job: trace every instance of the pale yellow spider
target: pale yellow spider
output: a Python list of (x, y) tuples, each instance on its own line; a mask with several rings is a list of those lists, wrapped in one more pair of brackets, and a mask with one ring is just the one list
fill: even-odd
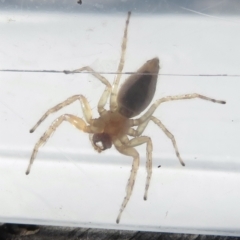
[[(150, 120), (157, 124), (171, 140), (180, 163), (184, 166), (184, 163), (180, 156), (174, 137), (162, 123), (161, 121), (152, 115), (158, 106), (162, 103), (169, 101), (198, 98), (216, 103), (225, 104), (225, 101), (216, 100), (196, 93), (183, 95), (169, 96), (157, 100), (151, 106), (146, 113), (139, 118), (131, 119), (137, 116), (148, 107), (155, 93), (156, 86), (159, 69), (159, 58), (154, 58), (146, 62), (136, 73), (127, 78), (119, 90), (119, 84), (123, 68), (127, 42), (127, 35), (130, 16), (132, 12), (128, 12), (122, 43), (122, 48), (120, 61), (118, 67), (117, 74), (112, 86), (107, 79), (87, 66), (73, 71), (65, 71), (65, 73), (74, 73), (84, 71), (88, 71), (105, 85), (106, 87), (98, 103), (98, 112), (100, 117), (96, 119), (92, 119), (92, 112), (89, 104), (86, 98), (82, 95), (75, 95), (71, 97), (47, 111), (37, 123), (30, 131), (31, 133), (45, 120), (47, 116), (76, 101), (79, 100), (82, 108), (85, 120), (76, 116), (69, 114), (62, 115), (55, 120), (35, 145), (26, 174), (30, 174), (30, 169), (37, 154), (39, 147), (44, 144), (60, 125), (65, 120), (80, 130), (89, 134), (91, 143), (95, 150), (100, 152), (109, 148), (114, 144), (115, 148), (121, 153), (133, 158), (132, 170), (126, 188), (126, 195), (122, 203), (116, 222), (119, 223), (122, 214), (131, 196), (135, 180), (139, 165), (139, 154), (134, 147), (141, 145), (146, 143), (147, 161), (146, 165), (147, 171), (147, 176), (144, 197), (146, 201), (152, 172), (152, 143), (151, 138), (142, 135)], [(110, 97), (110, 111), (104, 108), (107, 102)], [(128, 136), (134, 137), (131, 140)]]

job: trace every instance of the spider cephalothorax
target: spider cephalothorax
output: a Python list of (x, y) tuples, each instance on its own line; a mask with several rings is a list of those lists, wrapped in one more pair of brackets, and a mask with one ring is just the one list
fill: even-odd
[[(222, 104), (226, 102), (213, 99), (196, 93), (164, 97), (156, 100), (146, 112), (141, 117), (134, 119), (130, 119), (137, 116), (146, 109), (152, 100), (155, 93), (156, 86), (159, 69), (159, 58), (154, 58), (146, 62), (136, 73), (127, 78), (119, 90), (119, 84), (124, 64), (124, 59), (126, 50), (128, 26), (131, 13), (129, 11), (126, 23), (122, 46), (122, 51), (116, 77), (112, 86), (107, 79), (87, 66), (73, 71), (63, 71), (66, 73), (72, 73), (84, 71), (88, 71), (106, 86), (98, 103), (98, 108), (99, 118), (93, 120), (91, 108), (86, 98), (82, 95), (75, 95), (71, 97), (47, 111), (37, 123), (29, 132), (34, 132), (39, 125), (49, 114), (53, 113), (79, 99), (82, 108), (85, 120), (76, 116), (69, 114), (62, 115), (55, 120), (35, 145), (26, 174), (30, 174), (30, 169), (40, 146), (44, 144), (55, 131), (63, 121), (67, 121), (78, 129), (89, 134), (92, 145), (98, 152), (111, 148), (112, 143), (118, 152), (133, 158), (132, 170), (126, 188), (126, 195), (122, 203), (116, 222), (119, 223), (122, 214), (129, 200), (132, 193), (139, 164), (139, 154), (134, 147), (138, 146), (142, 144), (146, 144), (147, 162), (146, 166), (147, 170), (147, 176), (144, 196), (144, 200), (147, 200), (147, 195), (150, 183), (152, 172), (152, 142), (150, 137), (142, 135), (149, 121), (152, 121), (161, 128), (168, 138), (171, 140), (180, 163), (184, 166), (184, 163), (180, 156), (174, 136), (169, 131), (160, 120), (153, 116), (154, 112), (159, 105), (164, 102), (171, 101), (197, 98)], [(109, 99), (111, 109), (107, 110), (104, 107)]]

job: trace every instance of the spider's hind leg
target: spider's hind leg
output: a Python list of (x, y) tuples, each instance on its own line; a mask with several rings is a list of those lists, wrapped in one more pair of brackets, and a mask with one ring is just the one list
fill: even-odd
[(125, 60), (125, 56), (127, 45), (127, 39), (129, 22), (131, 14), (131, 12), (128, 12), (127, 20), (126, 21), (125, 25), (124, 34), (121, 47), (121, 55), (117, 71), (117, 76), (116, 76), (113, 84), (113, 88), (110, 99), (110, 108), (113, 112), (114, 111), (117, 109), (117, 93), (119, 84), (122, 74), (121, 75), (124, 66)]
[(224, 104), (226, 103), (226, 101), (213, 99), (200, 94), (194, 93), (193, 94), (189, 94), (170, 96), (164, 97), (155, 101), (150, 107), (140, 118), (136, 119), (130, 119), (129, 124), (130, 122), (130, 126), (136, 126), (140, 125), (152, 116), (155, 111), (159, 106), (161, 104), (165, 102), (180, 100), (182, 100), (193, 99), (198, 98), (202, 100), (210, 101), (215, 103)]
[(107, 112), (106, 111), (104, 108), (107, 102), (107, 100), (111, 92), (112, 88), (112, 87), (108, 80), (100, 74), (92, 69), (91, 67), (87, 66), (71, 71), (65, 70), (64, 73), (67, 74), (76, 73), (86, 71), (91, 74), (96, 78), (102, 82), (106, 87), (98, 103), (98, 111), (100, 115), (100, 116)]

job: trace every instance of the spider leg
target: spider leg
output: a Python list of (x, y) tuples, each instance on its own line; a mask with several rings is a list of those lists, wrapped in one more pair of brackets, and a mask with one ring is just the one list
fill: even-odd
[(132, 169), (131, 172), (130, 177), (127, 184), (126, 191), (126, 195), (121, 206), (119, 214), (116, 221), (118, 224), (120, 221), (120, 220), (122, 213), (126, 206), (130, 198), (134, 185), (137, 172), (139, 165), (139, 153), (133, 148), (127, 148), (123, 145), (122, 145), (120, 141), (116, 141), (115, 139), (114, 144), (115, 146), (118, 151), (123, 154), (129, 156), (133, 157)]
[(147, 195), (149, 187), (152, 174), (152, 150), (153, 152), (152, 142), (151, 138), (150, 138), (146, 136), (140, 136), (142, 137), (137, 137), (130, 140), (125, 146), (131, 147), (135, 147), (141, 145), (145, 143), (147, 144), (146, 149), (146, 156), (147, 160), (146, 162), (147, 176), (146, 183), (145, 187), (144, 200), (147, 200)]
[(160, 120), (153, 116), (151, 116), (148, 120), (139, 125), (137, 129), (136, 130), (132, 128), (129, 129), (127, 134), (131, 136), (137, 137), (135, 136), (140, 136), (147, 126), (147, 125), (149, 122), (151, 120), (160, 127), (167, 136), (168, 137), (169, 137), (172, 142), (174, 148), (177, 156), (182, 166), (186, 166), (185, 165), (180, 155), (176, 142), (174, 135), (164, 126)]
[(49, 138), (56, 130), (63, 121), (67, 121), (68, 122), (80, 130), (85, 131), (83, 132), (91, 133), (92, 131), (93, 130), (89, 127), (91, 126), (87, 126), (83, 119), (80, 118), (73, 115), (67, 114), (65, 114), (61, 116), (54, 121), (53, 122), (47, 130), (42, 136), (36, 144), (33, 150), (31, 157), (30, 162), (27, 169), (26, 174), (30, 174), (30, 170), (34, 160), (36, 157), (39, 147), (46, 143)]
[(137, 137), (141, 135), (147, 126), (150, 120), (150, 117), (149, 119), (139, 125), (136, 130), (132, 128), (129, 128), (128, 133), (127, 131), (127, 135), (135, 137)]
[(139, 155), (137, 151), (133, 148), (142, 144), (147, 143), (146, 153), (147, 155), (147, 160), (146, 164), (147, 172), (147, 176), (145, 188), (144, 199), (145, 201), (147, 198), (147, 194), (149, 187), (151, 177), (152, 173), (152, 142), (150, 138), (145, 136), (134, 138), (130, 140), (125, 136), (121, 139), (122, 144), (124, 145), (118, 147), (116, 143), (115, 146), (119, 152), (125, 155), (131, 156), (134, 158), (131, 173), (126, 189), (126, 195), (121, 206), (119, 214), (117, 218), (117, 223), (119, 223), (121, 215), (127, 204), (131, 196), (134, 185), (137, 172), (139, 165)]
[(117, 109), (117, 93), (119, 84), (122, 74), (121, 75), (124, 66), (126, 49), (127, 45), (127, 41), (128, 29), (129, 22), (131, 14), (131, 12), (128, 12), (128, 14), (125, 26), (124, 34), (121, 47), (121, 55), (120, 60), (117, 71), (117, 74), (113, 84), (113, 89), (111, 94), (110, 103), (110, 109), (113, 111)]
[(146, 113), (139, 118), (137, 119), (131, 119), (130, 122), (130, 126), (136, 126), (141, 124), (151, 117), (154, 112), (158, 106), (162, 103), (170, 101), (181, 100), (189, 99), (200, 98), (200, 99), (210, 101), (216, 103), (223, 104), (227, 103), (225, 101), (213, 99), (196, 93), (192, 94), (188, 94), (172, 96), (168, 96), (157, 100), (151, 106)]
[(72, 73), (76, 73), (80, 72), (85, 71), (89, 72), (91, 74), (103, 83), (106, 87), (98, 103), (98, 111), (101, 117), (105, 112), (106, 114), (106, 110), (104, 108), (107, 102), (107, 100), (111, 92), (112, 88), (112, 87), (108, 80), (104, 77), (98, 73), (93, 70), (93, 69), (88, 66), (87, 66), (71, 71), (69, 71), (65, 70), (64, 73), (68, 74)]
[(79, 100), (83, 111), (84, 116), (87, 122), (90, 123), (92, 118), (92, 113), (91, 108), (86, 98), (82, 95), (75, 95), (71, 97), (59, 104), (58, 104), (52, 108), (49, 109), (41, 118), (36, 124), (30, 131), (30, 133), (34, 132), (39, 125), (52, 113), (53, 113), (68, 105), (69, 105), (74, 102), (78, 100)]
[(158, 125), (172, 142), (173, 146), (175, 150), (176, 155), (178, 158), (182, 166), (185, 166), (185, 164), (182, 159), (179, 152), (176, 142), (174, 135), (166, 128), (160, 120), (153, 116), (152, 115), (151, 120), (157, 125)]

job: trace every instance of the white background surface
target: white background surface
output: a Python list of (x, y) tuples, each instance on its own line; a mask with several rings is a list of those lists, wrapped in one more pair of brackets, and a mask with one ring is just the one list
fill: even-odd
[[(34, 145), (54, 119), (64, 113), (68, 113), (83, 116), (78, 102), (49, 117), (32, 135), (29, 130), (46, 110), (73, 95), (81, 93), (87, 97), (97, 118), (96, 105), (105, 86), (88, 74), (80, 74), (70, 75), (47, 73), (0, 72), (0, 187), (1, 195), (0, 222), (34, 223), (143, 230), (239, 235), (240, 211), (239, 207), (240, 195), (240, 150), (239, 146), (240, 114), (239, 110), (240, 90), (239, 77), (160, 76), (154, 100), (164, 96), (197, 92), (210, 97), (227, 101), (226, 106), (200, 100), (189, 100), (166, 103), (159, 107), (154, 116), (158, 117), (175, 136), (182, 157), (186, 164), (185, 169), (180, 165), (170, 141), (156, 125), (150, 123), (144, 134), (150, 136), (153, 141), (153, 173), (147, 202), (143, 200), (146, 174), (145, 167), (145, 146), (138, 147), (141, 157), (141, 163), (132, 196), (123, 214), (119, 225), (114, 223), (125, 194), (125, 187), (130, 174), (132, 159), (119, 154), (114, 148), (99, 155), (92, 148), (87, 135), (64, 123), (39, 152), (29, 176), (24, 175)], [(0, 16), (0, 69), (55, 70), (73, 69), (88, 65), (100, 72), (116, 72), (127, 11), (121, 14), (63, 13), (55, 12), (3, 11)], [(160, 58), (161, 74), (220, 74), (235, 75), (240, 73), (239, 66), (240, 19), (232, 16), (209, 17), (200, 15), (142, 14), (133, 12), (130, 22), (126, 60), (124, 71), (135, 71), (146, 61), (156, 56)], [(107, 73), (106, 77), (112, 82), (115, 76)]]

